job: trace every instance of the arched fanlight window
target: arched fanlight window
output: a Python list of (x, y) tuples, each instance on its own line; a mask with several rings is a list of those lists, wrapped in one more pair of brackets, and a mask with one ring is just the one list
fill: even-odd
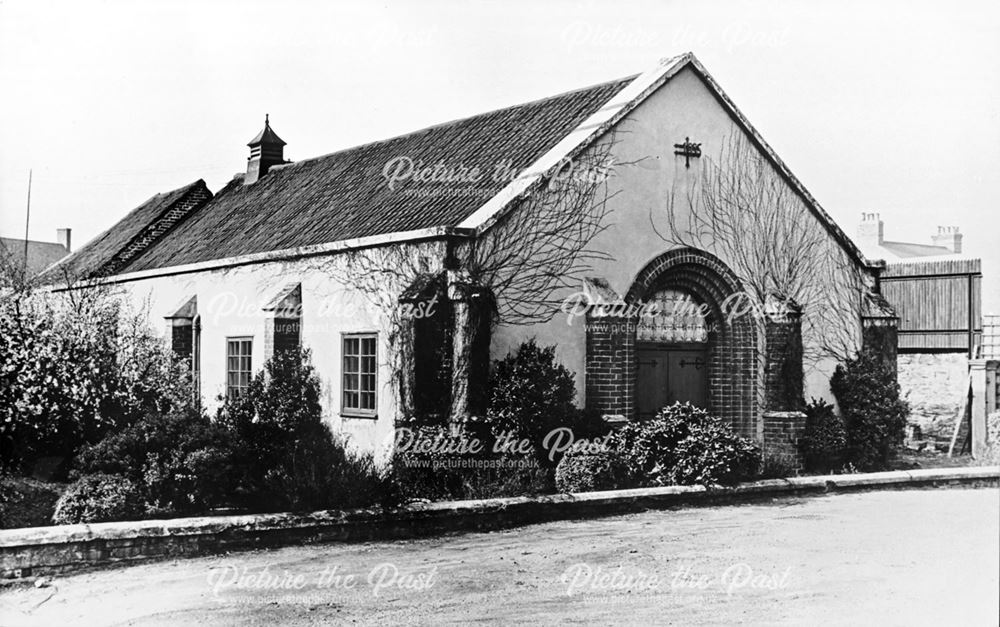
[(689, 294), (673, 289), (665, 289), (657, 292), (645, 301), (637, 326), (637, 340), (647, 342), (681, 343), (692, 342), (708, 342), (708, 327), (706, 317), (706, 308), (700, 304)]

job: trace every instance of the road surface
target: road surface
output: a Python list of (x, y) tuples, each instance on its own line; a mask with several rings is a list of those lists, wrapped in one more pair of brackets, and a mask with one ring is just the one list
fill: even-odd
[(997, 625), (1000, 566), (1000, 491), (993, 489), (940, 489), (876, 492), (773, 500), (768, 503), (658, 511), (592, 520), (547, 523), (511, 530), (396, 542), (298, 547), (156, 563), (57, 578), (46, 588), (23, 587), (0, 592), (0, 625), (208, 624), (212, 625), (341, 624), (551, 624), (560, 622), (606, 624), (780, 624)]

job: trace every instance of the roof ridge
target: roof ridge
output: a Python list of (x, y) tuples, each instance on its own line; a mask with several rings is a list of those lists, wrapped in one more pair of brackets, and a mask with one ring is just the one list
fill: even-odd
[[(320, 155), (310, 157), (289, 163), (272, 166), (271, 170), (278, 172), (284, 170), (290, 169), (302, 164), (327, 158), (362, 148), (367, 148), (430, 132), (438, 129), (505, 111), (567, 97), (571, 95), (627, 81), (632, 81), (641, 74), (634, 74), (629, 76), (597, 83), (587, 86), (569, 90), (541, 98), (496, 108), (470, 115), (434, 124), (401, 134), (369, 142), (354, 145)], [(240, 177), (243, 173), (237, 173), (233, 179)]]

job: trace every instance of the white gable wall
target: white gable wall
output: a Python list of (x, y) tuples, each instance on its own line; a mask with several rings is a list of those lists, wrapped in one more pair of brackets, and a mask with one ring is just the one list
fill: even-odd
[[(665, 226), (664, 209), (676, 182), (682, 192), (686, 183), (696, 181), (700, 175), (699, 162), (705, 158), (691, 160), (691, 168), (685, 168), (683, 157), (674, 155), (674, 144), (690, 140), (701, 144), (703, 156), (718, 155), (731, 136), (744, 133), (692, 69), (685, 68), (630, 113), (615, 129), (615, 164), (637, 164), (617, 166), (608, 191), (618, 194), (610, 200), (610, 227), (595, 238), (591, 248), (610, 254), (614, 261), (596, 263), (589, 275), (606, 279), (618, 294), (624, 296), (643, 266), (673, 247), (653, 231), (650, 224), (650, 211), (659, 217), (658, 228)], [(492, 348), (493, 358), (502, 357), (532, 336), (542, 345), (556, 344), (558, 360), (575, 373), (579, 404), (583, 404), (585, 368), (585, 331), (583, 318), (572, 320), (558, 313), (551, 322), (525, 327), (502, 326), (495, 331)], [(833, 399), (829, 389), (829, 377), (837, 362), (825, 359), (806, 372), (805, 395)], [(802, 209), (825, 234), (825, 228), (803, 203)], [(727, 263), (725, 256), (710, 249)], [(807, 343), (816, 338), (803, 337)], [(855, 332), (860, 336), (860, 322)]]

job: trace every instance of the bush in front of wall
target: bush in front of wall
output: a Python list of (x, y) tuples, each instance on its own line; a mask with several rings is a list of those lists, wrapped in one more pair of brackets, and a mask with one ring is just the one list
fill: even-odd
[(813, 399), (805, 407), (806, 419), (802, 437), (798, 440), (806, 472), (827, 473), (837, 471), (843, 467), (847, 450), (847, 432), (843, 420), (835, 411), (834, 406), (821, 399)]
[(569, 493), (609, 490), (631, 487), (633, 483), (632, 474), (619, 453), (615, 449), (606, 452), (584, 453), (567, 453), (560, 461), (555, 470), (555, 482), (558, 492)]
[(53, 520), (54, 524), (90, 523), (111, 521), (134, 520), (141, 518), (144, 512), (142, 497), (139, 489), (134, 482), (124, 476), (99, 473), (82, 477), (69, 486), (57, 502)]
[(81, 448), (131, 424), (149, 411), (163, 411), (190, 403), (189, 374), (149, 326), (146, 315), (124, 305), (105, 289), (95, 287), (82, 292), (54, 293), (42, 290), (32, 293), (11, 293), (0, 289), (0, 469), (16, 473), (29, 473), (43, 458), (71, 459)]
[(563, 428), (571, 430), (575, 440), (592, 438), (605, 435), (609, 429), (595, 412), (575, 408), (576, 391), (573, 373), (555, 360), (555, 346), (539, 347), (533, 339), (520, 345), (516, 351), (494, 362), (490, 375), (488, 408), (484, 423), (493, 436), (508, 434), (518, 440), (528, 440), (540, 465), (553, 467), (559, 462), (560, 454), (551, 454), (545, 445), (546, 437), (554, 430)]
[(242, 506), (255, 511), (292, 511), (358, 507), (382, 501), (391, 490), (386, 475), (376, 467), (371, 455), (357, 454), (349, 450), (347, 443), (333, 434), (323, 419), (320, 397), (320, 381), (312, 365), (309, 351), (279, 351), (251, 381), (247, 389), (238, 396), (226, 400), (216, 419), (234, 438), (234, 463), (238, 469), (236, 499)]
[(553, 469), (541, 465), (533, 455), (524, 455), (510, 451), (496, 450), (492, 434), (478, 421), (470, 421), (464, 424), (440, 425), (420, 425), (413, 423), (397, 428), (397, 445), (391, 465), (391, 476), (399, 500), (456, 500), (528, 495), (552, 492), (554, 488)]
[(762, 458), (760, 448), (751, 440), (740, 435), (727, 423), (688, 403), (677, 403), (663, 409), (653, 419), (628, 423), (614, 433), (612, 440), (630, 471), (645, 485), (698, 484), (709, 486), (732, 484), (755, 477), (761, 468)]
[(858, 357), (838, 366), (831, 378), (831, 387), (843, 415), (847, 438), (847, 461), (862, 472), (884, 469), (897, 449), (903, 442), (906, 419), (909, 413), (909, 406), (902, 398), (894, 369), (877, 354), (871, 351), (863, 351)]
[(229, 432), (192, 408), (178, 408), (168, 412), (151, 412), (135, 423), (118, 432), (107, 436), (100, 442), (82, 450), (76, 459), (74, 473), (78, 475), (110, 474), (124, 476), (136, 485), (141, 494), (146, 513), (153, 516), (201, 513), (227, 504), (235, 484), (235, 469), (233, 464), (234, 442)]

